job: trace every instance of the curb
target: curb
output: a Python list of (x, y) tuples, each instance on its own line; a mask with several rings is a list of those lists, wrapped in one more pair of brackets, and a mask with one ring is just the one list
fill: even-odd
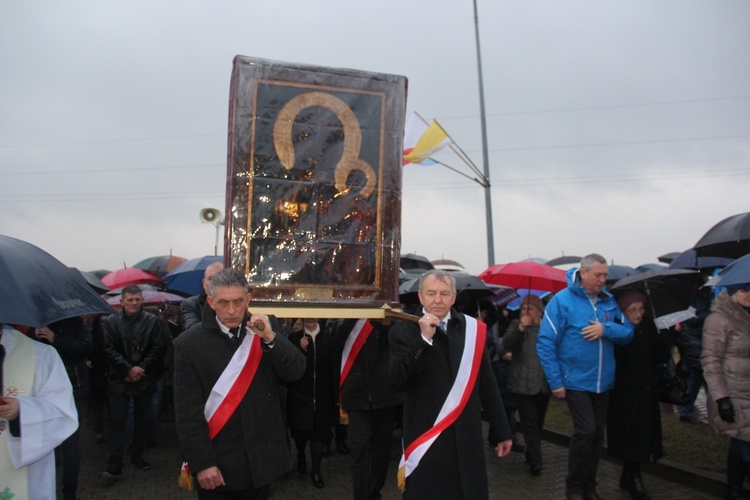
[[(642, 464), (642, 471), (656, 476), (665, 480), (671, 481), (707, 494), (723, 497), (726, 492), (726, 479), (719, 474), (703, 471), (667, 460), (662, 459), (656, 463), (651, 462)], [(570, 440), (570, 435), (545, 429), (542, 433), (542, 439), (567, 448)], [(611, 462), (620, 464), (621, 460), (608, 456), (606, 445), (601, 458)]]

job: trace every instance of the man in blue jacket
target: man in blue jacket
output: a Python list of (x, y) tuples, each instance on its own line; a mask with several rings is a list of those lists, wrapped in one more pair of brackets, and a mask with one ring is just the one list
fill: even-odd
[(608, 391), (613, 387), (615, 369), (614, 344), (627, 344), (633, 339), (634, 327), (621, 313), (614, 298), (604, 287), (608, 269), (606, 261), (600, 254), (590, 254), (582, 259), (580, 269), (570, 269), (567, 273), (568, 287), (555, 295), (546, 308), (538, 336), (537, 349), (547, 380), (554, 396), (566, 400), (574, 425), (574, 431), (569, 445), (566, 496), (567, 500), (601, 500), (596, 491), (596, 477), (599, 458), (603, 445), (608, 403)]

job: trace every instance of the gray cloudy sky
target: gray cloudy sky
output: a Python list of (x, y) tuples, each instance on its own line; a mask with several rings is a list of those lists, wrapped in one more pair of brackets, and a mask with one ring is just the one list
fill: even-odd
[[(37, 244), (67, 264), (86, 270), (115, 268), (169, 252), (189, 258), (213, 253), (215, 229), (197, 218), (201, 207), (224, 208), (229, 88), (232, 60), (237, 54), (277, 60), (405, 75), (409, 80), (407, 109), (438, 120), (480, 167), (482, 155), (472, 0), (383, 0), (372, 2), (344, 0), (206, 1), (77, 1), (53, 2), (0, 0), (0, 232)], [(477, 0), (480, 20), (494, 221), (496, 263), (597, 252), (619, 264), (636, 266), (692, 246), (708, 228), (725, 217), (748, 210), (750, 134), (750, 2), (704, 0), (592, 1)], [(442, 167), (406, 166), (403, 178), (402, 251), (458, 260), (475, 273), (487, 267), (484, 192), (478, 185)], [(444, 151), (438, 159), (466, 171), (455, 154)]]

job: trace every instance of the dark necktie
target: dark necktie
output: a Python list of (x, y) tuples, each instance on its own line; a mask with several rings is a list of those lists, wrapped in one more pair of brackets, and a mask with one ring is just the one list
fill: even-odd
[(445, 333), (447, 333), (446, 326), (446, 322), (444, 321), (440, 321), (439, 326), (441, 330)]
[(6, 352), (5, 347), (0, 343), (0, 397), (3, 397), (4, 393), (4, 388), (3, 369)]
[(239, 327), (234, 327), (236, 328), (230, 328), (229, 330), (232, 335), (231, 339), (235, 344), (239, 344)]

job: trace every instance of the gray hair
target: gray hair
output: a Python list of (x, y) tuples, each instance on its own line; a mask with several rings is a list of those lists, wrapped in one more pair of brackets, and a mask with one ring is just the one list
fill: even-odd
[(249, 292), (249, 286), (244, 274), (236, 269), (230, 268), (218, 272), (211, 279), (209, 287), (209, 295), (214, 298), (216, 294), (216, 288), (227, 287), (233, 287), (235, 286), (243, 288), (246, 293)]
[(580, 269), (589, 269), (594, 263), (607, 264), (606, 259), (602, 256), (596, 253), (592, 253), (582, 258), (580, 265)]
[(456, 281), (454, 276), (450, 273), (443, 270), (433, 269), (427, 271), (420, 276), (419, 281), (419, 291), (422, 291), (424, 282), (428, 277), (432, 276), (436, 279), (440, 281), (446, 282), (450, 283), (451, 291), (456, 294)]

